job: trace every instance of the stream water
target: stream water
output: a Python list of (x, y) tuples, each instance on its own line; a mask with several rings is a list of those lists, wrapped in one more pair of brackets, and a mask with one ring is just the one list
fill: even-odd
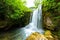
[(40, 4), (39, 6), (36, 10), (35, 9), (33, 13), (31, 22), (25, 27), (23, 28), (26, 36), (27, 38), (31, 33), (35, 32), (38, 32), (42, 34), (44, 33), (44, 31), (42, 27), (42, 6)]
[[(45, 33), (44, 32), (42, 25), (42, 4), (41, 4), (37, 6), (39, 7), (38, 8), (34, 10), (30, 20), (31, 20), (29, 24), (23, 28), (22, 28), (24, 31), (24, 36), (23, 40), (24, 40), (29, 36), (31, 36), (29, 35), (35, 32), (39, 32), (41, 34)], [(28, 3), (28, 7), (29, 5), (32, 6), (33, 5), (34, 7), (34, 0), (29, 0), (28, 1), (27, 5)], [(43, 0), (39, 0), (40, 4), (42, 1)], [(35, 0), (36, 1), (38, 0)], [(31, 1), (31, 2), (30, 3), (30, 1)]]
[(42, 27), (42, 6), (40, 5), (37, 9), (33, 11), (32, 17), (30, 23), (26, 26), (25, 27), (20, 29), (16, 29), (14, 30), (2, 33), (2, 35), (0, 32), (0, 40), (25, 40), (30, 34), (34, 32), (38, 32), (42, 34), (44, 33), (44, 31)]

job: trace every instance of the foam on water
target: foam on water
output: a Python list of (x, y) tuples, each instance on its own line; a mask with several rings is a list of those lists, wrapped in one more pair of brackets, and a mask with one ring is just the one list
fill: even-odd
[(25, 32), (27, 38), (31, 33), (35, 32), (38, 32), (42, 34), (44, 33), (44, 31), (42, 27), (42, 6), (41, 5), (35, 10), (34, 11), (32, 17), (32, 21), (24, 28), (24, 32)]

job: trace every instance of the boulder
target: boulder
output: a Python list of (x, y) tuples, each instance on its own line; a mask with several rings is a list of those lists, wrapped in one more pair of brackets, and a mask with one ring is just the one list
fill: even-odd
[(58, 38), (55, 34), (53, 37), (51, 31), (47, 30), (47, 32), (46, 30), (44, 34), (40, 34), (39, 32), (35, 32), (31, 34), (31, 35), (26, 38), (26, 40), (58, 40)]
[(25, 40), (48, 40), (45, 36), (37, 32), (33, 33)]

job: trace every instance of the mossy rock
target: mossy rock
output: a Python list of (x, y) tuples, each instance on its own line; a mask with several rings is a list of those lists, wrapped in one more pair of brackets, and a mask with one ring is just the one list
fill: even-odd
[(45, 36), (37, 32), (32, 33), (29, 37), (28, 36), (26, 40), (48, 40)]

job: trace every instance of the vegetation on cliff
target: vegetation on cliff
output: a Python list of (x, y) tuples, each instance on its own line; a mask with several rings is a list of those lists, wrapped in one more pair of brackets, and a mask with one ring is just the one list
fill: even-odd
[(55, 35), (59, 36), (59, 40), (60, 38), (60, 29), (59, 31), (60, 27), (60, 22), (59, 24), (60, 20), (60, 0), (43, 0), (42, 5), (43, 3), (42, 7), (43, 5), (43, 17), (44, 21), (43, 19), (44, 23), (44, 27), (50, 30), (55, 30), (51, 33), (57, 34)]
[[(14, 25), (17, 24), (18, 25), (20, 23), (20, 25), (24, 26), (25, 25), (28, 23), (29, 15), (30, 15), (31, 9), (29, 9), (28, 7), (25, 6), (25, 2), (23, 0), (0, 0), (0, 22), (1, 20), (5, 21), (6, 19), (8, 21), (6, 25), (10, 26), (14, 24)], [(25, 19), (24, 17), (26, 17), (27, 19)], [(22, 19), (22, 18), (24, 18)], [(26, 20), (24, 21), (24, 20)], [(28, 15), (28, 16), (27, 15)], [(27, 17), (26, 16), (27, 16)], [(25, 22), (26, 21), (26, 22)], [(2, 23), (1, 23), (2, 24)]]

